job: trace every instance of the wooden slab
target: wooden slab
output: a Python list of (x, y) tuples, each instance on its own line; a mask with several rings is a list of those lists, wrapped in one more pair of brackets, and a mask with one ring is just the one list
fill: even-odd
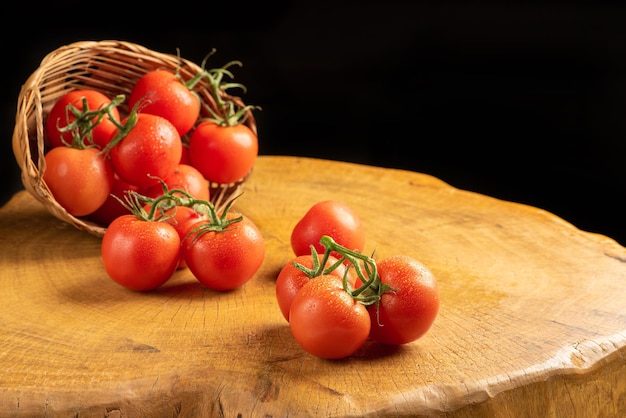
[[(144, 294), (128, 291), (108, 279), (100, 262), (99, 239), (57, 220), (26, 192), (17, 193), (0, 211), (0, 365), (0, 416), (8, 416), (231, 417), (330, 416), (615, 416), (626, 410), (626, 250), (608, 237), (587, 233), (543, 210), (458, 190), (433, 177), (417, 173), (304, 158), (262, 156), (236, 205), (260, 227), (267, 242), (267, 257), (259, 273), (241, 289), (228, 293), (216, 293), (200, 286), (188, 271), (181, 271), (160, 290)], [(293, 339), (274, 299), (274, 279), (279, 269), (292, 258), (289, 242), (291, 228), (311, 204), (328, 198), (345, 200), (362, 217), (367, 229), (366, 253), (375, 250), (379, 259), (392, 254), (406, 254), (421, 260), (435, 272), (441, 288), (441, 313), (428, 334), (416, 342), (396, 348), (367, 344), (354, 356), (341, 361), (322, 360), (306, 354)]]

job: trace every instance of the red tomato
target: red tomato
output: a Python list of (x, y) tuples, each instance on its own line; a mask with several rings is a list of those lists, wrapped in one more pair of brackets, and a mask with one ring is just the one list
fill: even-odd
[(424, 265), (418, 261), (406, 256), (393, 256), (376, 263), (381, 282), (387, 284), (396, 290), (383, 293), (379, 306), (379, 323), (376, 316), (376, 304), (368, 306), (372, 324), (370, 336), (374, 340), (382, 343), (399, 345), (414, 341), (423, 336), (430, 328), (438, 313), (440, 303), (438, 285), (433, 273)]
[(133, 214), (117, 217), (107, 228), (102, 239), (101, 248), (101, 254), (106, 273), (117, 283), (129, 289), (137, 291), (146, 291), (156, 289), (165, 283), (173, 274), (176, 270), (179, 260), (181, 248), (179, 236), (173, 226), (166, 222), (142, 220)]
[(241, 216), (242, 220), (232, 224), (222, 231), (216, 231), (204, 232), (197, 236), (193, 234), (187, 237), (182, 244), (185, 260), (189, 269), (198, 280), (208, 288), (219, 291), (225, 291), (234, 289), (243, 285), (251, 279), (260, 267), (265, 257), (265, 244), (261, 233), (257, 226), (246, 216), (233, 212), (228, 212), (225, 219), (233, 219)]
[(136, 82), (128, 98), (129, 107), (133, 107), (138, 101), (142, 100), (139, 111), (143, 113), (158, 115), (167, 119), (175, 126), (181, 136), (189, 132), (196, 122), (200, 113), (200, 100), (196, 93), (191, 90), (172, 72), (165, 70), (155, 70), (147, 73)]
[[(116, 173), (126, 182), (142, 188), (158, 184), (158, 180), (150, 177), (151, 176), (163, 179), (173, 174), (179, 163), (182, 151), (182, 142), (177, 130), (168, 120), (162, 117), (140, 112), (137, 116), (137, 122), (121, 140), (111, 148), (110, 153), (112, 163)], [(122, 123), (127, 123), (127, 117)]]
[[(322, 274), (322, 272), (312, 277), (298, 268), (294, 266), (294, 263), (300, 264), (308, 269), (314, 269), (313, 255), (309, 254), (293, 258), (290, 262), (283, 266), (277, 277), (275, 285), (275, 292), (279, 308), (285, 319), (289, 322), (289, 312), (293, 299), (303, 285), (313, 278)], [(337, 268), (327, 273), (343, 279), (346, 268), (345, 264), (340, 264)], [(324, 268), (329, 268), (339, 260), (330, 255), (325, 264)], [(348, 280), (353, 287), (355, 286), (355, 280), (356, 276), (348, 272)], [(322, 260), (322, 255), (317, 256), (320, 264)]]
[(46, 167), (43, 174), (43, 178), (55, 199), (70, 214), (76, 216), (84, 216), (93, 213), (106, 201), (112, 189), (114, 174), (110, 161), (96, 148), (88, 148), (80, 149), (63, 146), (52, 148), (45, 156)]
[[(73, 143), (72, 131), (60, 132), (58, 128), (63, 128), (77, 119), (74, 115), (68, 108), (68, 104), (82, 111), (92, 111), (103, 108), (111, 103), (111, 100), (104, 94), (99, 91), (88, 89), (70, 91), (63, 96), (54, 104), (47, 117), (45, 126), (46, 134), (46, 140), (49, 147), (56, 147)], [(91, 132), (93, 142), (101, 148), (105, 146), (112, 134), (118, 128), (106, 114)], [(119, 122), (119, 110), (115, 107), (111, 107), (111, 113)], [(83, 97), (87, 100), (88, 109), (83, 108)], [(85, 145), (89, 145), (85, 141)]]
[(290, 310), (290, 328), (295, 339), (304, 350), (315, 356), (326, 359), (338, 359), (348, 357), (357, 351), (366, 341), (370, 331), (370, 319), (366, 307), (344, 290), (340, 279), (332, 275), (322, 275), (306, 283), (294, 297)]
[[(210, 197), (209, 184), (208, 182), (197, 169), (189, 165), (183, 164), (179, 164), (171, 175), (163, 179), (169, 190), (178, 189), (183, 190), (191, 195), (195, 199), (208, 201)], [(156, 184), (147, 188), (141, 190), (140, 194), (150, 197), (155, 198), (163, 194), (163, 186), (160, 184)]]
[[(342, 202), (334, 200), (326, 200), (314, 204), (297, 223), (292, 231), (291, 238), (291, 246), (296, 256), (310, 253), (310, 245), (314, 246), (318, 253), (323, 253), (325, 249), (320, 243), (320, 238), (325, 235), (329, 236), (338, 244), (354, 251), (362, 252), (365, 244), (365, 233), (363, 224), (354, 210)], [(341, 257), (333, 251), (332, 255), (338, 258)]]
[(233, 126), (221, 126), (209, 121), (202, 121), (193, 131), (189, 140), (189, 159), (192, 165), (198, 169), (207, 180), (221, 184), (228, 184), (242, 179), (252, 170), (258, 154), (258, 139), (255, 133), (247, 126), (241, 123)]
[(129, 210), (122, 205), (114, 196), (124, 201), (127, 190), (139, 191), (137, 187), (129, 184), (114, 174), (114, 178), (111, 192), (103, 204), (94, 212), (88, 215), (88, 219), (100, 225), (105, 226), (109, 225), (114, 219), (122, 215), (129, 214)]

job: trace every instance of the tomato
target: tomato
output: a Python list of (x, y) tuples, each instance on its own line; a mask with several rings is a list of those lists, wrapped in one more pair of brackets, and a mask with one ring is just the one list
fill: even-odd
[[(336, 200), (326, 200), (315, 203), (296, 224), (292, 231), (291, 238), (291, 246), (296, 256), (310, 253), (310, 246), (313, 245), (318, 253), (323, 253), (325, 249), (319, 241), (322, 236), (327, 235), (332, 238), (336, 243), (354, 251), (363, 252), (365, 241), (365, 232), (364, 227), (360, 219), (353, 209), (344, 203)], [(332, 254), (337, 258), (341, 257), (334, 251)]]
[(397, 289), (383, 293), (379, 305), (379, 316), (377, 321), (375, 304), (368, 307), (372, 325), (370, 335), (373, 340), (387, 344), (405, 344), (416, 340), (423, 336), (430, 328), (438, 314), (440, 303), (439, 293), (437, 281), (432, 272), (424, 265), (418, 261), (407, 256), (392, 256), (377, 262), (377, 269), (381, 282)]
[[(104, 94), (98, 91), (89, 89), (71, 90), (55, 102), (48, 115), (45, 124), (46, 140), (48, 147), (56, 147), (73, 143), (72, 131), (60, 132), (58, 128), (63, 128), (77, 119), (68, 108), (69, 104), (79, 110), (90, 111), (100, 109), (112, 103), (111, 100)], [(97, 145), (101, 148), (105, 146), (112, 134), (117, 128), (117, 127), (106, 114), (91, 132), (93, 143)], [(117, 107), (111, 107), (111, 114), (118, 122), (120, 116)], [(83, 98), (86, 99), (88, 110), (83, 107)]]
[(199, 123), (190, 136), (188, 145), (189, 159), (192, 165), (198, 169), (207, 180), (221, 184), (228, 184), (242, 179), (252, 170), (258, 154), (258, 137), (247, 125), (241, 123), (231, 126), (222, 126), (206, 120)]
[(158, 115), (167, 119), (175, 126), (181, 136), (189, 132), (196, 122), (200, 113), (200, 98), (172, 72), (159, 69), (146, 73), (134, 85), (128, 98), (128, 103), (131, 108), (141, 100), (139, 112)]
[(178, 265), (181, 248), (179, 236), (174, 227), (166, 222), (140, 219), (132, 213), (116, 218), (107, 228), (102, 238), (101, 249), (102, 260), (106, 271), (112, 280), (129, 289), (136, 291), (146, 291), (155, 289), (161, 286), (173, 275)]
[[(309, 254), (296, 257), (282, 267), (277, 277), (275, 285), (275, 293), (279, 308), (285, 319), (289, 322), (289, 310), (294, 297), (302, 287), (305, 284), (313, 278), (308, 274), (294, 266), (294, 262), (312, 270), (314, 267), (314, 262), (313, 255)], [(342, 279), (346, 271), (345, 264), (339, 264), (336, 268), (328, 273)], [(329, 256), (325, 264), (324, 268), (330, 268), (339, 260), (333, 256)], [(356, 275), (348, 273), (348, 280), (354, 288), (355, 282)], [(321, 263), (323, 255), (318, 254), (318, 264)], [(319, 274), (312, 276), (315, 277), (321, 275), (321, 270)]]
[[(234, 289), (243, 285), (251, 279), (260, 267), (265, 257), (265, 242), (259, 229), (251, 220), (244, 215), (233, 212), (228, 212), (225, 218), (231, 220), (241, 216), (241, 220), (232, 224), (221, 231), (212, 231), (189, 235), (182, 244), (185, 260), (189, 269), (198, 280), (208, 288), (219, 291), (225, 291)], [(205, 225), (210, 221), (204, 221)], [(202, 222), (194, 225), (202, 225)]]
[(85, 216), (97, 210), (107, 200), (113, 185), (114, 173), (110, 161), (95, 147), (81, 149), (64, 146), (59, 146), (52, 149), (46, 153), (45, 158), (46, 167), (43, 174), (43, 178), (55, 199), (70, 214), (76, 216)]
[(343, 289), (341, 279), (333, 275), (322, 275), (306, 283), (295, 296), (290, 309), (290, 328), (297, 343), (306, 351), (315, 356), (326, 359), (338, 359), (347, 357), (355, 353), (364, 343), (368, 337), (371, 325), (367, 309), (364, 305), (357, 301)]
[[(162, 117), (145, 113), (138, 113), (136, 124), (130, 128), (124, 137), (113, 145), (109, 152), (116, 173), (126, 182), (139, 187), (148, 187), (158, 183), (158, 178), (163, 179), (173, 174), (179, 163), (182, 151), (182, 142), (177, 130), (168, 120)], [(123, 124), (128, 123), (128, 118), (124, 118)], [(118, 134), (117, 130), (114, 135)]]
[[(189, 165), (179, 163), (173, 173), (163, 179), (164, 182), (170, 191), (174, 189), (179, 189), (188, 193), (195, 199), (208, 201), (210, 197), (209, 184), (208, 182), (197, 169)], [(150, 197), (155, 198), (163, 194), (163, 187), (160, 183), (141, 190), (140, 194)]]
[(129, 184), (120, 178), (115, 173), (114, 177), (111, 192), (103, 204), (95, 211), (88, 216), (89, 220), (103, 226), (107, 226), (116, 218), (122, 215), (129, 214), (129, 210), (122, 205), (114, 196), (124, 201), (127, 190), (139, 191), (137, 187)]

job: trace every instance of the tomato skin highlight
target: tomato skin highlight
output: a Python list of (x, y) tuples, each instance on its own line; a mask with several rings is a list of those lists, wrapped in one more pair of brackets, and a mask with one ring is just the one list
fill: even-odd
[(201, 121), (192, 132), (189, 140), (188, 149), (190, 163), (200, 171), (207, 180), (221, 184), (228, 184), (244, 178), (252, 169), (258, 155), (258, 139), (256, 135), (248, 126), (241, 123), (233, 126), (221, 126), (209, 121)]
[[(336, 200), (326, 200), (315, 203), (294, 226), (291, 236), (291, 246), (296, 256), (310, 253), (310, 245), (313, 245), (318, 253), (324, 253), (324, 248), (320, 242), (320, 238), (325, 235), (330, 236), (337, 243), (351, 250), (362, 252), (365, 244), (365, 231), (361, 220), (351, 207), (344, 203)], [(332, 255), (339, 258), (339, 254), (333, 252)]]
[(332, 275), (322, 275), (306, 283), (295, 296), (290, 309), (290, 328), (295, 339), (302, 348), (310, 354), (325, 359), (339, 359), (347, 357), (355, 353), (367, 340), (371, 327), (369, 315), (364, 305), (356, 301), (344, 290), (340, 279)]
[(59, 146), (52, 149), (45, 154), (46, 167), (43, 178), (58, 203), (65, 208), (68, 213), (75, 216), (84, 216), (93, 213), (106, 201), (113, 187), (114, 175), (113, 168), (110, 161), (96, 148), (77, 149), (65, 146)]
[[(71, 105), (81, 110), (87, 110), (83, 108), (83, 97), (87, 100), (88, 110), (91, 111), (105, 107), (111, 103), (111, 99), (104, 94), (96, 90), (86, 89), (74, 90), (67, 93), (55, 102), (47, 117), (45, 124), (46, 136), (46, 142), (48, 146), (52, 148), (72, 143), (72, 132), (60, 132), (59, 129), (64, 127), (76, 120), (75, 116), (67, 110), (67, 106)], [(108, 115), (105, 115), (100, 122), (92, 131), (92, 137), (94, 144), (101, 148), (105, 147), (112, 134), (117, 128)], [(111, 113), (118, 122), (120, 117), (118, 108), (112, 107)]]
[(392, 256), (377, 262), (377, 269), (382, 283), (386, 283), (397, 290), (384, 293), (380, 301), (379, 310), (380, 326), (377, 321), (375, 305), (370, 305), (368, 309), (372, 322), (370, 337), (380, 343), (397, 345), (409, 343), (422, 337), (430, 329), (438, 314), (440, 303), (438, 284), (436, 278), (430, 270), (420, 262), (408, 256)]
[[(309, 269), (313, 268), (313, 256), (310, 254), (296, 257), (283, 266), (277, 277), (275, 285), (275, 292), (278, 305), (281, 312), (284, 318), (289, 322), (289, 312), (294, 297), (299, 291), (311, 278), (304, 272), (293, 265), (293, 263), (297, 263)], [(342, 264), (328, 274), (330, 274), (342, 279), (347, 267)], [(339, 260), (330, 255), (324, 267), (329, 267)], [(354, 288), (356, 276), (349, 272), (348, 280)], [(321, 261), (323, 255), (319, 254), (319, 260)]]
[(142, 101), (139, 111), (163, 117), (171, 122), (176, 128), (181, 137), (190, 131), (198, 119), (200, 112), (200, 98), (179, 80), (174, 73), (166, 70), (154, 70), (143, 75), (135, 84), (128, 98), (129, 107), (133, 107), (138, 101)]
[[(212, 231), (203, 233), (197, 237), (192, 234), (187, 236), (182, 245), (185, 261), (189, 269), (198, 280), (208, 288), (218, 291), (226, 291), (235, 289), (242, 286), (250, 280), (259, 269), (265, 257), (265, 242), (259, 229), (248, 217), (234, 212), (227, 212), (227, 219), (232, 219), (242, 215), (242, 220), (231, 225), (221, 232)], [(195, 223), (195, 228), (202, 223)]]
[(113, 281), (131, 290), (138, 291), (146, 291), (153, 290), (163, 285), (174, 273), (178, 265), (181, 249), (179, 235), (171, 225), (165, 222), (141, 220), (132, 214), (119, 216), (107, 228), (103, 236), (101, 246), (101, 255), (106, 272)]
[[(150, 176), (163, 179), (171, 175), (179, 164), (182, 152), (182, 142), (177, 130), (168, 120), (162, 117), (145, 113), (139, 113), (136, 125), (131, 129), (125, 137), (110, 150), (111, 160), (116, 173), (126, 182), (139, 187), (150, 187), (159, 181)], [(127, 123), (126, 119), (121, 123)]]

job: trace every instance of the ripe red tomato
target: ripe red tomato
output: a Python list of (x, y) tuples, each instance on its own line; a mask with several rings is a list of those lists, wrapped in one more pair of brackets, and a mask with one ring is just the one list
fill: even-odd
[(366, 341), (370, 331), (370, 319), (366, 307), (344, 290), (340, 279), (333, 275), (322, 275), (306, 283), (294, 297), (290, 310), (290, 328), (295, 339), (304, 350), (315, 356), (326, 359), (338, 359), (348, 357), (357, 351)]
[(102, 205), (95, 211), (88, 216), (89, 220), (103, 226), (107, 226), (116, 218), (122, 215), (129, 214), (129, 210), (122, 205), (114, 196), (124, 201), (126, 192), (130, 190), (134, 191), (138, 191), (137, 187), (129, 184), (116, 175), (114, 175), (113, 185), (110, 194)]
[(416, 340), (426, 333), (434, 322), (439, 310), (440, 303), (438, 285), (433, 273), (424, 265), (418, 261), (407, 256), (392, 256), (377, 262), (377, 269), (381, 282), (387, 284), (396, 290), (383, 293), (380, 301), (378, 323), (376, 315), (376, 304), (370, 305), (368, 309), (371, 319), (371, 328), (370, 335), (373, 340), (387, 344), (405, 344)]
[[(354, 251), (362, 252), (365, 244), (365, 232), (363, 224), (354, 210), (345, 203), (335, 200), (325, 200), (314, 204), (297, 223), (292, 231), (291, 238), (291, 246), (296, 256), (310, 253), (310, 246), (313, 245), (318, 253), (323, 253), (325, 249), (320, 243), (320, 238), (326, 234), (338, 244)], [(339, 254), (333, 252), (332, 255), (339, 258)]]
[[(166, 178), (174, 173), (180, 161), (182, 150), (182, 142), (177, 130), (168, 120), (162, 117), (145, 113), (138, 113), (136, 123), (125, 136), (110, 149), (111, 160), (116, 173), (127, 183), (143, 188), (158, 184), (158, 180), (150, 176), (162, 179)], [(124, 118), (123, 124), (127, 123), (128, 118)], [(117, 130), (113, 135), (117, 135)]]
[[(309, 254), (296, 257), (283, 266), (277, 277), (275, 285), (275, 293), (279, 308), (285, 319), (289, 322), (289, 312), (293, 299), (303, 285), (313, 278), (303, 271), (293, 265), (295, 263), (299, 264), (309, 269), (314, 269), (313, 255)], [(338, 267), (328, 273), (342, 279), (346, 271), (346, 266), (341, 263)], [(339, 260), (330, 255), (325, 264), (324, 269), (330, 268)], [(356, 275), (355, 275), (348, 271), (348, 280), (354, 288)], [(318, 264), (322, 261), (321, 253), (318, 257)], [(321, 272), (315, 278), (323, 273)]]
[(117, 283), (129, 289), (137, 291), (146, 291), (156, 289), (165, 283), (175, 272), (179, 262), (181, 248), (179, 236), (174, 227), (166, 222), (139, 219), (135, 214), (128, 214), (117, 218), (108, 226), (102, 238), (101, 249), (102, 260), (107, 274)]
[[(72, 131), (60, 132), (58, 128), (63, 128), (77, 119), (74, 115), (68, 108), (68, 104), (80, 110), (89, 111), (100, 109), (112, 103), (111, 100), (104, 94), (98, 91), (89, 89), (82, 89), (68, 92), (58, 100), (54, 104), (48, 115), (45, 124), (46, 140), (48, 147), (56, 147), (73, 143)], [(105, 146), (112, 134), (117, 129), (117, 127), (106, 114), (91, 132), (93, 142), (101, 148)], [(117, 107), (111, 107), (111, 113), (118, 122), (120, 116)], [(83, 97), (87, 102), (88, 109), (83, 108)]]
[(96, 148), (86, 148), (82, 149), (60, 146), (52, 149), (45, 154), (46, 167), (43, 174), (43, 178), (55, 199), (70, 214), (76, 216), (84, 216), (93, 213), (106, 201), (112, 189), (114, 174), (110, 161)]
[(175, 126), (181, 136), (189, 132), (196, 122), (200, 113), (200, 101), (198, 96), (178, 78), (176, 74), (166, 70), (155, 70), (147, 73), (136, 82), (128, 98), (129, 107), (133, 107), (138, 101), (142, 100), (139, 111), (143, 113), (158, 115), (167, 119)]
[(212, 231), (189, 235), (182, 244), (185, 260), (189, 269), (198, 280), (208, 288), (219, 291), (225, 291), (234, 289), (243, 285), (251, 279), (260, 267), (265, 257), (265, 242), (259, 229), (251, 220), (244, 215), (234, 212), (228, 212), (225, 219), (233, 219), (241, 216), (242, 220), (232, 224), (222, 231)]
[[(208, 201), (210, 197), (209, 183), (195, 167), (185, 164), (179, 164), (171, 175), (163, 179), (164, 182), (170, 191), (176, 189), (183, 190), (189, 194), (195, 199)], [(145, 196), (155, 198), (163, 194), (163, 187), (160, 183), (141, 190), (140, 193)]]
[(191, 164), (199, 170), (207, 180), (221, 184), (228, 184), (244, 178), (252, 169), (258, 155), (258, 137), (249, 127), (242, 123), (232, 126), (222, 126), (209, 121), (201, 121), (190, 136), (188, 153)]

